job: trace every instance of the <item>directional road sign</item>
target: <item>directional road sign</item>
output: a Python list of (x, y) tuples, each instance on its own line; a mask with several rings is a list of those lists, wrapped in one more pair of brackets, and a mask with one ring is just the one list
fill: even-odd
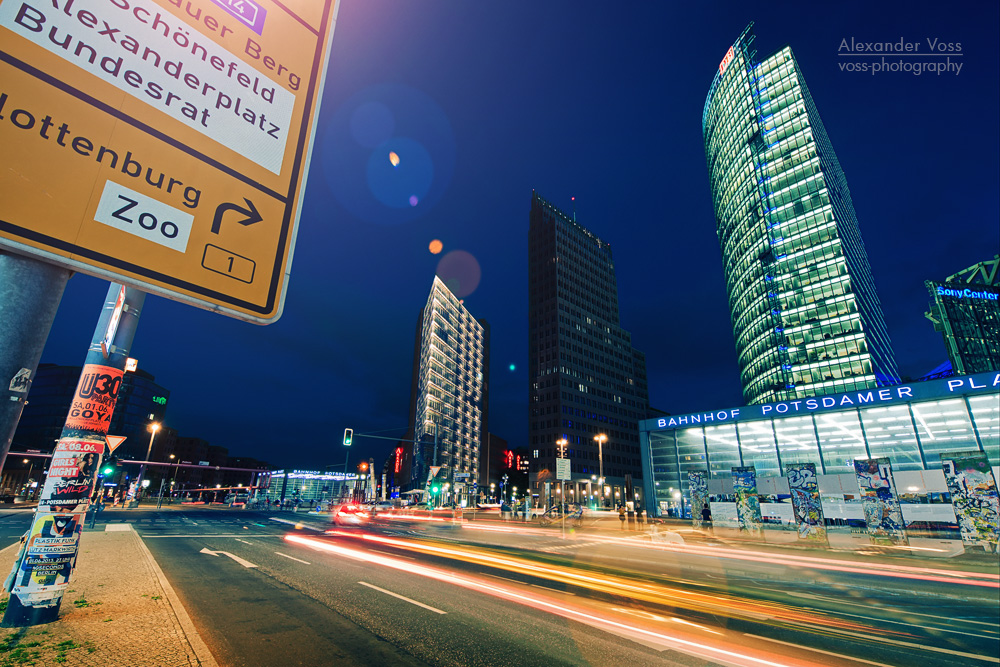
[(47, 0), (43, 2), (0, 0), (0, 235), (0, 247), (249, 321), (268, 323), (280, 317), (330, 47), (339, 0)]

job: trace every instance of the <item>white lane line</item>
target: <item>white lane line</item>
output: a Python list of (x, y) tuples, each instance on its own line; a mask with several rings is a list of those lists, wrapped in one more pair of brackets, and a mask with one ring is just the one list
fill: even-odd
[(249, 545), (252, 545), (252, 543), (242, 539), (238, 538), (236, 538), (236, 541)]
[(928, 626), (902, 621), (896, 621), (888, 619), (882, 619), (874, 617), (857, 614), (852, 614), (841, 611), (833, 611), (832, 613), (845, 616), (864, 619), (864, 620), (902, 625), (906, 627), (913, 627), (941, 632), (945, 632), (981, 638), (992, 639), (998, 638), (992, 635), (982, 635), (969, 632), (965, 632), (944, 627)]
[(376, 552), (387, 556), (412, 560), (416, 560), (416, 558), (411, 556), (403, 555), (390, 552), (380, 551), (382, 550), (372, 549)]
[(291, 525), (297, 528), (301, 528), (318, 532), (323, 532), (324, 529), (315, 527), (311, 525), (305, 523), (283, 519), (281, 518), (270, 517), (269, 520), (290, 525)]
[(882, 663), (868, 660), (862, 658), (858, 658), (810, 647), (794, 643), (783, 641), (749, 633), (744, 633), (744, 635), (750, 637), (810, 651), (836, 657), (850, 661), (873, 665), (880, 667), (887, 667), (886, 663)]
[(312, 564), (311, 563), (291, 556), (280, 552), (273, 552), (277, 555), (308, 565)]
[(528, 584), (531, 586), (545, 590), (551, 593), (563, 594), (573, 596), (575, 596), (575, 594), (568, 591), (562, 591), (548, 587), (543, 585), (533, 584)]
[[(174, 538), (203, 538), (213, 537), (236, 538), (242, 537), (246, 533), (230, 534), (229, 533), (223, 534), (200, 533), (202, 534), (167, 534), (151, 535), (147, 534), (143, 535), (143, 539)], [(281, 535), (268, 535), (255, 535), (255, 538), (281, 538)]]
[[(974, 660), (996, 663), (1000, 664), (1000, 657), (996, 657), (951, 650), (937, 647), (890, 639), (885, 637), (879, 637), (874, 641), (920, 650), (953, 655)], [(771, 641), (777, 641), (766, 637), (758, 636), (759, 638)], [(849, 658), (853, 660), (859, 660), (856, 658)]]
[(865, 608), (870, 610), (875, 609), (896, 614), (903, 614), (931, 618), (951, 623), (956, 622), (960, 622), (987, 626), (991, 628), (997, 628), (996, 623), (991, 623), (956, 617), (943, 617), (938, 615), (919, 613), (908, 610), (898, 607), (873, 606), (869, 604), (863, 604), (850, 602), (824, 596), (794, 592), (778, 591), (774, 589), (766, 589), (796, 597), (809, 599), (826, 601), (840, 605), (846, 605)]
[(422, 603), (390, 591), (381, 588), (363, 581), (359, 581), (358, 584), (368, 587), (418, 606), (442, 615), (448, 612), (443, 611)]

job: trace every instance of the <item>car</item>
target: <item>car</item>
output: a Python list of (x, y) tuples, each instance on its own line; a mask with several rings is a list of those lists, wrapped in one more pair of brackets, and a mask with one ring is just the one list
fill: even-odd
[(332, 520), (335, 525), (340, 526), (357, 526), (366, 525), (370, 519), (370, 513), (368, 509), (361, 505), (354, 503), (344, 503), (334, 507), (332, 511)]

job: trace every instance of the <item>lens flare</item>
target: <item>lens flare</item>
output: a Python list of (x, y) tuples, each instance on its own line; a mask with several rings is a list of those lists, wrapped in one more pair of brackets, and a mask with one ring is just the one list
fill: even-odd
[(481, 268), (474, 256), (466, 251), (456, 250), (448, 253), (442, 257), (437, 266), (436, 273), (457, 298), (464, 298), (475, 291), (481, 279)]
[(443, 249), (443, 243), (437, 239), (433, 239), (429, 245), (429, 249), (432, 254), (439, 254)]
[(391, 151), (389, 153), (389, 162), (394, 168), (399, 166), (400, 160), (398, 155), (395, 152)]

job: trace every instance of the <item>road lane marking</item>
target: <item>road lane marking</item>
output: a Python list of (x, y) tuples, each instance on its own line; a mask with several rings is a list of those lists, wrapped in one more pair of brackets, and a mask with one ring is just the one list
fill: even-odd
[(291, 525), (296, 528), (302, 529), (306, 529), (318, 532), (322, 532), (324, 529), (315, 527), (301, 522), (293, 521), (281, 518), (271, 517), (270, 520), (273, 521), (286, 524)]
[(442, 615), (448, 613), (420, 602), (411, 599), (393, 592), (359, 580), (358, 584), (368, 587), (418, 606)]
[[(222, 534), (203, 533), (199, 534), (143, 534), (143, 539), (170, 538), (206, 538), (210, 537), (231, 538), (238, 538), (243, 536), (243, 533), (233, 534)], [(272, 535), (263, 534), (254, 536), (259, 539), (272, 537), (279, 538), (283, 536), (276, 534)]]
[(199, 553), (205, 553), (217, 557), (221, 554), (230, 558), (241, 565), (246, 568), (256, 568), (257, 566), (229, 552), (223, 551), (213, 551), (203, 547)]
[(528, 584), (531, 586), (545, 590), (551, 593), (565, 594), (566, 595), (575, 596), (575, 594), (568, 591), (562, 591), (548, 587), (543, 585), (533, 584)]
[(901, 607), (875, 606), (874, 607), (870, 604), (863, 604), (850, 602), (824, 596), (796, 592), (778, 591), (774, 589), (765, 589), (795, 597), (804, 598), (814, 600), (821, 600), (838, 604), (879, 610), (898, 614), (902, 613), (915, 616), (919, 616), (936, 619), (948, 622), (961, 622), (987, 626), (991, 628), (997, 628), (995, 623), (985, 622), (957, 617), (944, 617), (937, 615), (920, 613), (907, 610)]
[(879, 667), (887, 667), (886, 663), (877, 662), (845, 655), (807, 646), (803, 646), (799, 644), (773, 639), (765, 636), (757, 635), (750, 633), (744, 633), (744, 635), (750, 637), (810, 651), (844, 659), (849, 661), (862, 663), (872, 665)]
[(277, 555), (308, 565), (312, 564), (311, 563), (291, 556), (280, 552), (273, 552)]
[(236, 541), (249, 545), (252, 545), (253, 543), (247, 541), (239, 538), (236, 538)]
[(372, 549), (376, 552), (384, 555), (398, 558), (402, 558), (412, 560), (416, 560), (415, 557), (389, 552), (381, 551), (382, 550)]
[[(872, 641), (882, 642), (899, 646), (938, 653), (943, 653), (976, 660), (996, 663), (1000, 664), (1000, 657), (989, 656), (958, 651), (897, 640), (890, 639), (885, 637), (872, 638)], [(775, 641), (765, 637), (760, 638)]]

